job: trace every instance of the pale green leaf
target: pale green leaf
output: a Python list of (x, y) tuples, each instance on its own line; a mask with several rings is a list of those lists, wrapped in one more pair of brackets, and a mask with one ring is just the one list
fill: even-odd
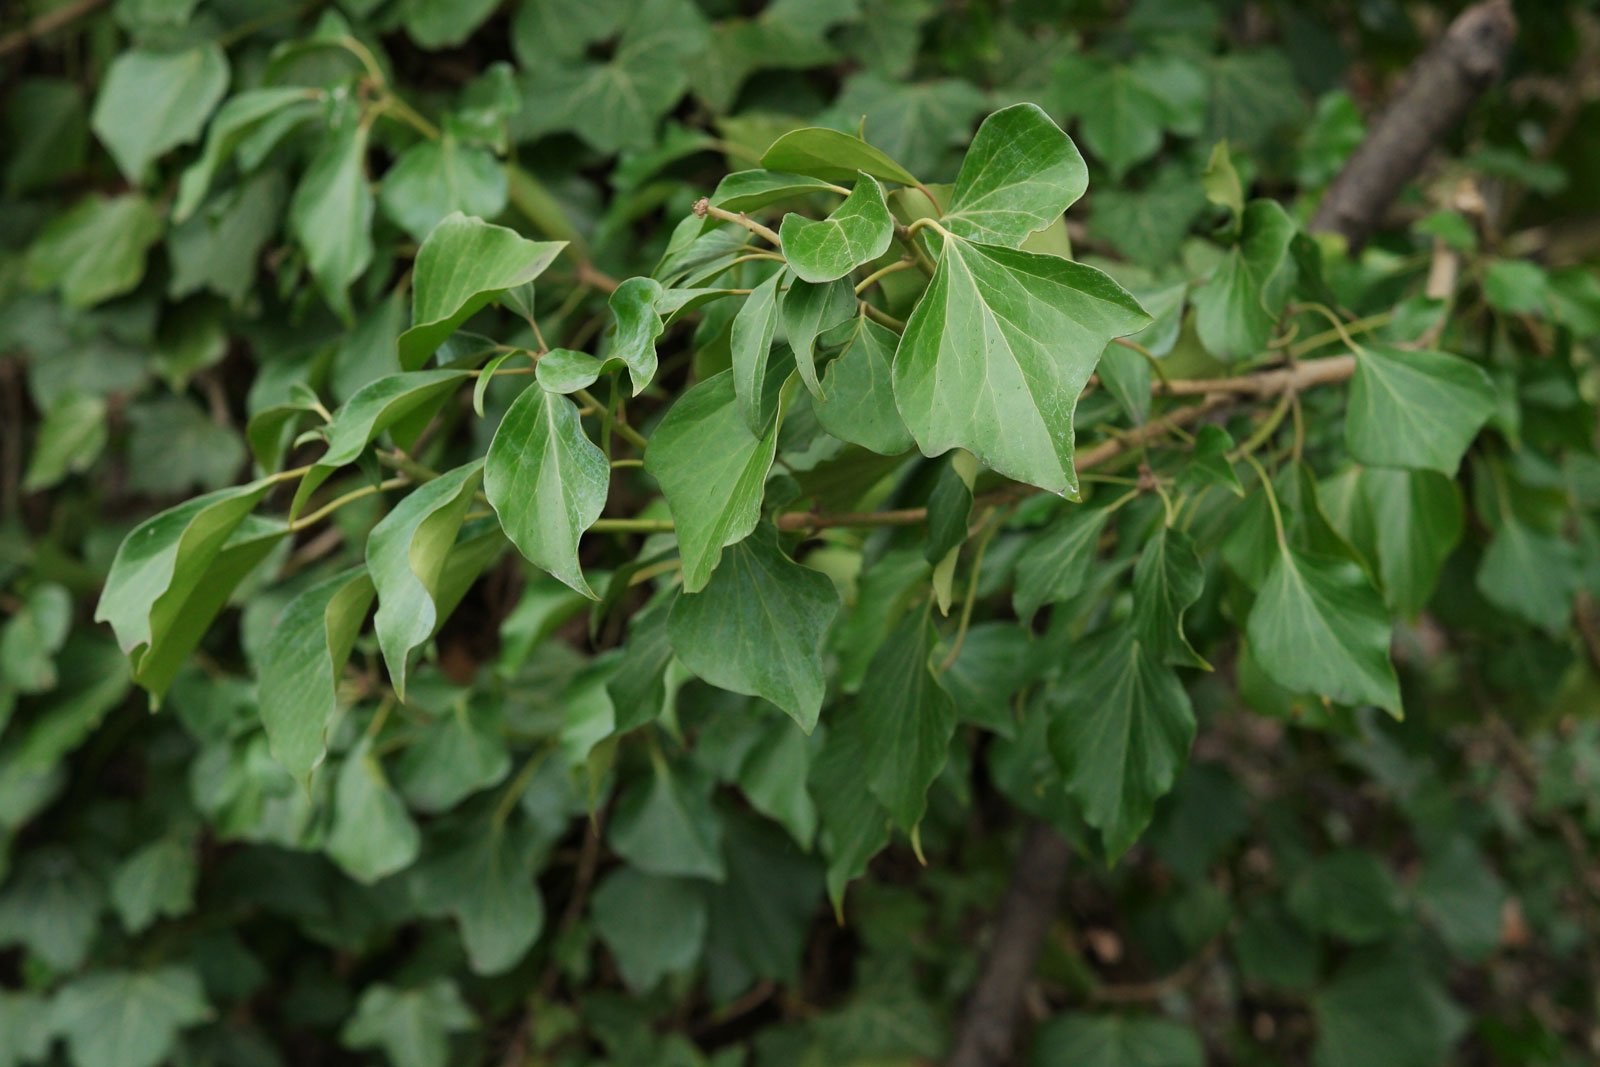
[(845, 192), (838, 186), (818, 178), (772, 170), (756, 169), (735, 172), (727, 175), (720, 181), (709, 199), (711, 205), (733, 212), (747, 212), (819, 192)]
[(809, 283), (823, 283), (843, 278), (852, 271), (883, 256), (894, 236), (894, 221), (889, 212), (882, 188), (871, 176), (863, 173), (856, 176), (854, 190), (825, 220), (813, 220), (794, 213), (785, 214), (780, 227), (783, 254), (794, 274)]
[(424, 241), (440, 221), (457, 212), (471, 217), (492, 218), (504, 211), (508, 196), (508, 181), (504, 168), (489, 150), (464, 144), (448, 133), (438, 140), (424, 140), (406, 150), (383, 177), (379, 198), (387, 216), (418, 241)]
[(188, 967), (171, 965), (148, 971), (101, 971), (74, 980), (59, 992), (51, 1005), (52, 1028), (65, 1037), (75, 1067), (154, 1067), (171, 1057), (179, 1032), (213, 1017), (198, 976)]
[(1288, 252), (1297, 227), (1277, 201), (1252, 200), (1244, 212), (1239, 244), (1230, 250), (1205, 283), (1195, 290), (1192, 297), (1197, 333), (1206, 350), (1225, 362), (1242, 359), (1263, 352), (1286, 302), (1294, 271)]
[(834, 436), (886, 456), (899, 455), (914, 446), (894, 400), (892, 371), (897, 335), (863, 315), (856, 318), (842, 350), (829, 365), (817, 396), (813, 397), (812, 408), (823, 429)]
[(816, 349), (819, 336), (857, 316), (859, 304), (853, 288), (847, 279), (818, 284), (803, 280), (792, 281), (781, 299), (780, 316), (786, 338), (802, 380), (814, 397), (822, 395), (816, 368)]
[(201, 156), (185, 170), (180, 179), (173, 214), (174, 221), (182, 224), (199, 207), (222, 164), (235, 153), (246, 139), (267, 132), (280, 136), (317, 113), (320, 91), (302, 87), (267, 87), (240, 92), (222, 105), (211, 124)]
[[(13, 613), (0, 631), (0, 683), (23, 693), (38, 693), (56, 688), (58, 676), (54, 661), (66, 640), (73, 622), (73, 605), (70, 593), (64, 586), (46, 581), (31, 588), (19, 603), (8, 609)], [(6, 717), (0, 712), (0, 729)]]
[(732, 368), (739, 409), (750, 432), (758, 436), (768, 431), (778, 410), (778, 393), (770, 387), (769, 376), (782, 375), (781, 362), (772, 359), (773, 339), (780, 315), (779, 292), (788, 272), (779, 270), (754, 289), (745, 300), (732, 322), (730, 340)]
[(856, 182), (859, 173), (903, 185), (917, 185), (916, 177), (886, 154), (859, 138), (836, 130), (820, 127), (809, 127), (785, 133), (767, 149), (760, 161), (761, 166), (769, 170), (789, 172), (830, 182)]
[(69, 475), (86, 471), (99, 456), (107, 441), (106, 402), (99, 396), (69, 393), (56, 401), (44, 414), (22, 483), (24, 492), (36, 492), (53, 487)]
[(332, 825), (325, 844), (326, 852), (347, 875), (363, 884), (372, 884), (413, 864), (420, 850), (420, 834), (405, 805), (389, 783), (370, 738), (363, 738), (346, 756), (337, 774), (334, 790)]
[(365, 169), (369, 126), (346, 112), (338, 125), (328, 131), (294, 193), (287, 216), (288, 228), (305, 252), (307, 265), (330, 306), (347, 321), (352, 315), (348, 292), (350, 285), (366, 270), (373, 257), (371, 225), (375, 202)]
[(620, 360), (628, 369), (635, 397), (654, 379), (657, 368), (656, 340), (665, 329), (658, 306), (663, 294), (662, 285), (650, 278), (634, 277), (622, 282), (607, 300), (614, 324), (605, 351), (605, 360)]
[(991, 114), (982, 123), (962, 164), (943, 223), (956, 236), (997, 245), (1016, 247), (1029, 235), (1051, 224), (1082, 196), (1087, 186), (1087, 167), (1069, 137), (1035, 104), (1017, 104)]
[(1444, 984), (1427, 971), (1423, 954), (1400, 947), (1351, 957), (1311, 999), (1317, 1034), (1312, 1060), (1316, 1067), (1425, 1067), (1452, 1062), (1451, 1050), (1472, 1024), (1469, 1015), (1452, 1001)]
[(400, 755), (395, 766), (395, 783), (411, 808), (423, 813), (436, 814), (450, 811), (469, 796), (500, 783), (510, 771), (511, 761), (499, 716), (482, 709), (479, 702), (459, 700), (416, 733), (414, 741)]
[(163, 226), (160, 216), (144, 197), (131, 192), (114, 197), (91, 195), (67, 211), (52, 218), (28, 250), (25, 267), (28, 283), (38, 288), (59, 288), (64, 302), (73, 308), (87, 308), (133, 290), (143, 278), (148, 250), (160, 240)]
[(117, 866), (110, 883), (110, 900), (125, 928), (136, 935), (160, 917), (179, 918), (194, 909), (194, 886), (198, 876), (198, 864), (193, 845), (185, 839), (170, 836), (157, 839), (134, 853)]
[(130, 182), (143, 183), (150, 164), (171, 149), (196, 140), (227, 89), (229, 70), (224, 49), (211, 41), (179, 51), (157, 51), (142, 47), (120, 53), (112, 62), (101, 85), (92, 117), (92, 128)]
[(450, 1060), (449, 1034), (474, 1029), (480, 1024), (460, 995), (454, 982), (447, 978), (438, 978), (423, 986), (402, 990), (383, 983), (372, 984), (364, 990), (352, 1016), (340, 1032), (341, 1044), (350, 1049), (383, 1049), (394, 1067), (446, 1067)]
[(1479, 562), (1475, 585), (1492, 604), (1553, 634), (1565, 633), (1570, 624), (1573, 601), (1581, 583), (1578, 555), (1572, 544), (1562, 537), (1541, 531), (1513, 517), (1507, 517), (1498, 528)]

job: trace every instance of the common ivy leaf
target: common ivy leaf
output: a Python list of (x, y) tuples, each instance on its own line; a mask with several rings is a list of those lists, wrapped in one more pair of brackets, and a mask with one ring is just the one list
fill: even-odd
[(341, 1044), (350, 1049), (383, 1049), (395, 1067), (446, 1067), (449, 1060), (449, 1034), (478, 1028), (478, 1021), (461, 997), (454, 982), (447, 978), (438, 978), (424, 986), (402, 990), (383, 983), (367, 986), (352, 1016), (340, 1032)]
[(1091, 236), (1110, 245), (1135, 263), (1152, 268), (1177, 261), (1185, 236), (1206, 205), (1205, 197), (1188, 172), (1178, 165), (1167, 165), (1140, 188), (1118, 187), (1099, 189), (1094, 196), (1088, 225)]
[(324, 849), (346, 874), (367, 886), (412, 865), (420, 851), (420, 834), (403, 801), (390, 784), (370, 738), (363, 738), (346, 756), (339, 769), (334, 789), (332, 825)]
[(1134, 600), (1133, 627), (1155, 660), (1173, 665), (1209, 669), (1209, 665), (1193, 648), (1183, 630), (1183, 615), (1200, 597), (1204, 589), (1204, 570), (1190, 538), (1178, 528), (1165, 527), (1145, 544), (1134, 572), (1133, 583)]
[(833, 436), (886, 456), (900, 455), (914, 446), (894, 400), (892, 371), (897, 335), (861, 314), (851, 323), (849, 339), (830, 365), (811, 406), (820, 425)]
[(814, 746), (812, 739), (786, 722), (775, 718), (769, 721), (765, 731), (745, 756), (738, 769), (738, 785), (754, 809), (784, 826), (800, 847), (809, 850), (815, 835), (817, 813), (806, 787)]
[(507, 228), (493, 225), (455, 212), (436, 224), (418, 251), (414, 272), (413, 325), (399, 339), (401, 367), (411, 371), (421, 366), (460, 325), (506, 291), (535, 280), (567, 245), (562, 241), (548, 242), (532, 241)]
[(1135, 424), (1142, 424), (1148, 419), (1151, 401), (1152, 366), (1144, 354), (1123, 346), (1111, 345), (1105, 350), (1097, 367), (1098, 376), (1101, 383)]
[(192, 650), (237, 583), (286, 529), (280, 524), (270, 531), (247, 529), (248, 534), (229, 546), (229, 542), (274, 483), (268, 479), (199, 496), (148, 519), (133, 530), (119, 546), (95, 612), (96, 622), (109, 622), (124, 653), (128, 656), (137, 680), (159, 698), (183, 659)]
[(1327, 503), (1331, 521), (1374, 566), (1387, 603), (1402, 617), (1415, 617), (1427, 603), (1436, 586), (1445, 561), (1460, 540), (1463, 530), (1462, 501), (1455, 481), (1435, 471), (1361, 467), (1351, 469), (1324, 484), (1321, 496)]
[(58, 972), (71, 972), (82, 966), (94, 941), (104, 900), (100, 881), (73, 855), (60, 846), (29, 851), (0, 891), (0, 945), (21, 945)]
[(710, 205), (734, 212), (748, 212), (810, 194), (822, 192), (845, 193), (843, 189), (833, 183), (809, 176), (764, 169), (754, 169), (730, 173), (719, 182), (709, 199)]
[(259, 710), (274, 758), (295, 778), (304, 783), (326, 754), (327, 734), (338, 706), (337, 683), (374, 596), (374, 585), (364, 568), (351, 568), (300, 592), (282, 611), (266, 646), (259, 672)]
[(1044, 530), (1032, 538), (1019, 555), (1013, 594), (1013, 608), (1021, 620), (1028, 622), (1042, 605), (1066, 600), (1081, 592), (1097, 552), (1099, 539), (1110, 515), (1105, 508), (1074, 507), (1067, 510)]
[(28, 250), (25, 267), (28, 283), (38, 288), (59, 288), (64, 302), (70, 307), (87, 308), (133, 290), (143, 278), (148, 250), (160, 240), (163, 222), (149, 202), (139, 194), (129, 193), (114, 197), (91, 195), (47, 224)]
[(605, 454), (586, 436), (576, 405), (566, 397), (541, 388), (525, 389), (506, 413), (488, 450), (484, 479), (485, 491), (508, 536), (526, 558), (590, 599), (597, 599), (584, 577), (578, 557), (579, 538), (604, 510), (611, 473)]
[(1148, 80), (1140, 64), (1094, 64), (1076, 84), (1062, 90), (1064, 95), (1070, 95), (1073, 109), (1079, 115), (1081, 137), (1092, 153), (1105, 164), (1113, 179), (1119, 180), (1133, 167), (1158, 154), (1166, 129), (1173, 125), (1175, 115), (1165, 96)]
[(1400, 888), (1384, 863), (1372, 854), (1354, 849), (1344, 849), (1320, 857), (1302, 870), (1290, 886), (1287, 901), (1290, 912), (1306, 927), (1353, 943), (1369, 943), (1383, 940), (1395, 931), (1404, 918), (1404, 903)]
[(956, 170), (955, 156), (966, 146), (972, 125), (985, 110), (990, 98), (968, 80), (951, 77), (909, 81), (886, 79), (865, 70), (847, 77), (842, 90), (820, 120), (835, 128), (851, 132), (869, 131), (874, 145), (909, 173), (942, 176)]
[(107, 441), (106, 402), (102, 397), (73, 392), (62, 396), (44, 412), (22, 483), (24, 492), (36, 492), (53, 487), (69, 475), (87, 470), (99, 456)]
[(510, 771), (510, 756), (498, 721), (490, 721), (468, 700), (459, 700), (416, 733), (415, 741), (403, 751), (395, 765), (395, 781), (411, 808), (424, 813), (443, 813), (451, 810), (470, 795), (501, 782)]
[[(4, 169), (4, 191), (9, 198), (48, 189), (65, 178), (82, 171), (87, 154), (88, 126), (85, 117), (84, 88), (69, 78), (33, 76), (14, 81), (9, 89), (5, 123), (8, 137), (8, 159)], [(0, 1065), (9, 1066), (0, 1055)]]
[(1087, 189), (1087, 166), (1069, 137), (1038, 106), (1022, 102), (993, 113), (983, 121), (963, 161), (943, 223), (957, 237), (1016, 248), (1029, 235), (1056, 221)]
[[(63, 586), (50, 581), (32, 587), (19, 604), (11, 608), (12, 615), (0, 631), (0, 686), (8, 686), (21, 693), (37, 693), (54, 689), (59, 681), (54, 660), (67, 638), (73, 623), (73, 605), (71, 593)], [(0, 712), (0, 727), (6, 717)]]
[(337, 125), (328, 131), (294, 193), (288, 212), (288, 227), (305, 252), (307, 265), (332, 309), (347, 321), (353, 317), (348, 292), (350, 285), (366, 270), (373, 256), (371, 226), (375, 200), (365, 171), (369, 126), (346, 112)]
[(1400, 349), (1387, 346), (1369, 346), (1358, 350), (1346, 417), (1346, 441), (1354, 459), (1373, 466), (1433, 469), (1453, 477), (1464, 453), (1482, 425), (1496, 411), (1496, 389), (1481, 368), (1461, 358), (1437, 352)]
[(261, 250), (278, 229), (286, 189), (281, 174), (268, 170), (212, 200), (205, 209), (168, 233), (167, 248), (173, 273), (167, 288), (168, 297), (180, 297), (206, 289), (228, 299), (235, 308), (242, 308), (255, 285)]
[[(649, 994), (666, 975), (686, 971), (694, 965), (703, 951), (708, 923), (706, 900), (702, 887), (687, 879), (651, 875), (623, 865), (607, 875), (596, 890), (590, 907), (596, 933), (609, 949), (627, 986), (638, 995)], [(663, 923), (658, 917), (670, 913), (674, 921)]]
[(1347, 960), (1311, 1000), (1318, 1033), (1312, 1055), (1315, 1067), (1415, 1067), (1450, 1062), (1453, 1045), (1469, 1029), (1470, 1017), (1452, 1001), (1445, 986), (1426, 969), (1419, 952), (1394, 948), (1358, 954)]
[(1150, 1016), (1070, 1014), (1052, 1019), (1040, 1028), (1035, 1045), (1034, 1063), (1039, 1067), (1201, 1067), (1205, 1062), (1204, 1048), (1192, 1029), (1168, 1020)]
[(783, 709), (808, 733), (815, 727), (825, 692), (821, 646), (840, 604), (832, 581), (823, 573), (794, 562), (783, 553), (769, 527), (730, 547), (702, 592), (681, 595), (672, 608), (668, 628), (675, 653), (687, 668), (713, 686), (763, 698)]
[(1197, 333), (1206, 350), (1224, 361), (1235, 361), (1263, 351), (1288, 297), (1294, 274), (1288, 253), (1297, 227), (1277, 201), (1260, 199), (1251, 201), (1245, 210), (1239, 243), (1226, 254), (1209, 279), (1192, 293)]
[(865, 767), (869, 787), (893, 820), (905, 831), (917, 826), (926, 810), (926, 792), (946, 763), (956, 723), (956, 707), (933, 674), (930, 659), (938, 638), (925, 611), (909, 613), (878, 649), (855, 700), (864, 719)]
[(854, 699), (831, 711), (823, 750), (814, 760), (809, 780), (809, 789), (817, 807), (820, 827), (819, 848), (827, 863), (825, 881), (836, 915), (841, 914), (845, 886), (865, 873), (869, 861), (889, 843), (891, 820), (870, 789), (867, 750), (867, 740), (871, 713)]
[(547, 59), (569, 59), (581, 56), (589, 45), (617, 35), (631, 12), (632, 0), (523, 0), (513, 20), (512, 45), (519, 61), (525, 68)]
[(508, 818), (466, 823), (441, 833), (413, 874), (419, 903), (432, 913), (452, 915), (456, 921), (474, 974), (499, 975), (515, 966), (537, 939), (544, 925), (544, 905), (536, 883), (539, 849), (535, 834), (524, 820), (513, 813)]
[(482, 459), (447, 472), (406, 495), (370, 532), (366, 550), (367, 565), (379, 602), (373, 626), (397, 696), (404, 700), (410, 654), (432, 636), (439, 620), (437, 596), (447, 559), (483, 474), (484, 465)]
[(618, 359), (628, 369), (633, 388), (633, 395), (637, 396), (654, 378), (658, 364), (655, 342), (665, 329), (657, 303), (663, 295), (662, 285), (653, 279), (637, 277), (624, 281), (607, 299), (614, 326), (605, 354), (607, 360)]
[(1538, 530), (1509, 515), (1502, 522), (1481, 558), (1476, 577), (1477, 588), (1493, 604), (1554, 634), (1563, 633), (1569, 625), (1574, 597), (1582, 582), (1576, 550), (1565, 538)]
[(785, 214), (780, 226), (783, 254), (794, 274), (809, 283), (830, 282), (844, 277), (857, 268), (884, 255), (894, 235), (894, 221), (889, 212), (881, 185), (868, 174), (857, 174), (852, 192), (825, 220), (813, 220), (794, 213)]
[(798, 982), (808, 936), (822, 891), (821, 871), (813, 858), (800, 850), (781, 830), (764, 820), (742, 813), (728, 819), (726, 878), (707, 888), (709, 921), (707, 957), (712, 963), (708, 982), (712, 996), (721, 998), (755, 978), (787, 984)]
[(735, 316), (731, 327), (730, 342), (732, 367), (739, 408), (750, 433), (760, 435), (768, 429), (777, 412), (777, 393), (769, 388), (768, 376), (778, 370), (771, 357), (773, 339), (780, 315), (779, 292), (787, 272), (778, 270), (751, 292)]
[(403, 24), (407, 35), (423, 49), (434, 50), (461, 45), (499, 6), (498, 0), (404, 0), (401, 6)]
[(726, 547), (742, 540), (756, 528), (767, 474), (776, 454), (778, 423), (775, 419), (761, 436), (752, 435), (736, 403), (733, 372), (727, 371), (701, 382), (679, 397), (654, 430), (644, 457), (646, 471), (658, 482), (673, 518), (683, 564), (683, 591), (695, 594), (705, 588)]
[(822, 394), (816, 368), (816, 349), (819, 335), (849, 320), (857, 314), (859, 304), (849, 280), (841, 279), (833, 282), (817, 284), (802, 280), (792, 281), (781, 299), (780, 316), (786, 337), (802, 380), (814, 396)]
[(169, 1059), (180, 1031), (209, 1020), (213, 1014), (196, 973), (186, 966), (167, 966), (147, 971), (109, 971), (92, 973), (68, 983), (56, 996), (51, 1006), (52, 1028), (65, 1037), (74, 1064), (80, 1067), (153, 1067)]
[(1179, 486), (1188, 489), (1200, 489), (1214, 485), (1225, 488), (1237, 497), (1245, 497), (1245, 491), (1229, 457), (1235, 446), (1232, 436), (1221, 426), (1209, 425), (1203, 427), (1196, 433), (1194, 446), (1189, 461), (1179, 476)]
[(268, 87), (240, 92), (221, 106), (211, 124), (202, 153), (181, 175), (173, 211), (174, 222), (183, 223), (201, 205), (218, 169), (236, 152), (247, 138), (266, 132), (280, 136), (317, 113), (320, 90), (302, 87)]
[(860, 138), (840, 131), (821, 127), (809, 127), (785, 133), (767, 149), (760, 161), (761, 166), (769, 170), (789, 172), (833, 182), (857, 181), (860, 172), (878, 179), (904, 185), (917, 185), (917, 178), (886, 154)]
[(1282, 544), (1249, 615), (1246, 629), (1255, 660), (1276, 683), (1293, 692), (1315, 693), (1344, 704), (1375, 704), (1398, 717), (1403, 713), (1398, 680), (1389, 658), (1392, 623), (1381, 598), (1354, 562), (1309, 554)]
[(1193, 741), (1196, 725), (1189, 699), (1179, 679), (1141, 635), (1124, 626), (1100, 633), (1077, 647), (1074, 663), (1053, 698), (1048, 740), (1069, 792), (1083, 805), (1084, 820), (1101, 831), (1108, 858), (1113, 861), (1129, 849), (1150, 822), (1156, 801), (1172, 788)]
[(1226, 141), (1250, 151), (1261, 149), (1275, 134), (1303, 116), (1305, 105), (1299, 92), (1283, 90), (1295, 83), (1295, 73), (1283, 51), (1263, 48), (1255, 50), (1232, 50), (1209, 59), (1210, 100), (1203, 131), (1206, 142)]
[(379, 199), (387, 215), (417, 241), (424, 241), (441, 220), (456, 212), (469, 217), (493, 218), (504, 210), (508, 199), (508, 182), (505, 169), (488, 149), (464, 144), (448, 132), (438, 140), (424, 140), (406, 150), (383, 177)]
[(1127, 292), (1098, 270), (1052, 256), (947, 238), (935, 273), (910, 318), (897, 350), (894, 366), (894, 395), (905, 422), (925, 455), (936, 456), (954, 447), (966, 448), (996, 472), (1059, 494), (1077, 494), (1077, 479), (1073, 464), (1073, 410), (1107, 342), (1147, 326), (1150, 318)]
[(53, 1038), (51, 1014), (48, 1003), (42, 996), (19, 992), (0, 992), (0, 1067), (16, 1067), (43, 1061), (47, 1055)]
[(131, 933), (139, 933), (161, 916), (177, 918), (193, 910), (193, 891), (199, 870), (193, 848), (189, 841), (168, 835), (150, 843), (131, 855), (119, 865), (113, 875), (110, 887), (110, 899), (125, 928)]
[[(568, 395), (582, 389), (587, 389), (596, 382), (606, 367), (606, 361), (587, 353), (568, 349), (557, 348), (551, 350), (541, 357), (535, 367), (536, 382), (541, 388), (553, 393)], [(479, 386), (483, 384), (484, 376), (480, 377)]]
[(172, 148), (196, 140), (227, 89), (229, 73), (226, 55), (220, 46), (210, 41), (179, 51), (158, 51), (142, 47), (120, 53), (107, 69), (92, 116), (92, 127), (127, 179), (134, 184), (143, 183), (150, 164)]
[(642, 871), (669, 877), (693, 877), (720, 880), (726, 875), (721, 849), (722, 824), (709, 799), (711, 781), (686, 768), (674, 769), (659, 761), (648, 781), (637, 781), (620, 796), (607, 834), (614, 852)]

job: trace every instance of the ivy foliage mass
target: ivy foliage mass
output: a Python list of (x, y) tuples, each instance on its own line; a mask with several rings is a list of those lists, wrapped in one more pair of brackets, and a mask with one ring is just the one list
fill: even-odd
[(1193, 1067), (1204, 1062), (1426, 1067), (1456, 1062), (1562, 1067), (1599, 1053), (1600, 598), (1600, 254), (1575, 219), (1594, 213), (1597, 24), (1578, 2), (1529, 4), (1505, 86), (1491, 90), (1363, 249), (1307, 225), (1402, 69), (1444, 27), (1448, 4), (722, 0), (123, 0), (24, 4), (0, 44), (5, 120), (0, 278), (5, 513), (0, 564), (0, 1067), (343, 1062), (795, 1067), (932, 1063), (945, 1055), (992, 930), (1020, 829), (1039, 824), (1076, 854), (1030, 993), (1029, 1063)]

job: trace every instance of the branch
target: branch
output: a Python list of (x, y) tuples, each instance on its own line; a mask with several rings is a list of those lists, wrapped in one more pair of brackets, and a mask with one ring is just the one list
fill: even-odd
[(1509, 0), (1482, 0), (1459, 15), (1439, 40), (1414, 62), (1393, 100), (1328, 189), (1309, 229), (1343, 235), (1352, 251), (1365, 243), (1400, 190), (1420, 173), (1433, 149), (1461, 122), (1475, 101), (1501, 74), (1518, 26)]
[(68, 25), (104, 6), (106, 0), (77, 0), (63, 6), (44, 13), (34, 18), (23, 27), (0, 38), (0, 57), (25, 49), (34, 41)]

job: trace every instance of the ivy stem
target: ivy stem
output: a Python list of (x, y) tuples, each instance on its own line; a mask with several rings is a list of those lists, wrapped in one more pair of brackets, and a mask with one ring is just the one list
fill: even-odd
[(1286, 390), (1268, 416), (1256, 430), (1235, 451), (1234, 458), (1247, 457), (1259, 448), (1275, 433), (1288, 412), (1297, 393), (1292, 390)]
[(553, 748), (553, 743), (546, 743), (529, 756), (515, 778), (508, 785), (502, 795), (492, 815), (492, 826), (497, 830), (503, 826), (545, 759)]
[(996, 518), (996, 509), (992, 507), (986, 511), (982, 521), (982, 529), (975, 544), (968, 585), (963, 603), (962, 611), (950, 649), (938, 669), (938, 673), (942, 674), (950, 668), (959, 656), (969, 630), (975, 604), (982, 565), (988, 546), (1001, 524)]
[(1312, 302), (1293, 305), (1292, 311), (1301, 312), (1313, 312), (1323, 317), (1329, 321), (1338, 337), (1354, 352), (1365, 352), (1365, 348), (1357, 342), (1349, 332), (1340, 318), (1327, 306), (1319, 303)]
[(319, 522), (334, 512), (354, 501), (385, 491), (402, 487), (411, 483), (411, 478), (402, 475), (374, 484), (369, 484), (335, 498), (316, 510), (302, 516), (289, 524), (287, 529), (291, 532), (297, 532)]
[(709, 198), (702, 198), (693, 205), (693, 212), (701, 218), (710, 217), (738, 225), (761, 237), (775, 247), (781, 247), (781, 239), (776, 232), (742, 213), (734, 213), (710, 204)]
[(673, 520), (633, 518), (607, 519), (602, 517), (589, 527), (592, 532), (607, 533), (646, 533), (673, 532), (674, 528)]
[(854, 291), (858, 295), (878, 282), (885, 276), (917, 266), (915, 258), (907, 257), (872, 272), (856, 285)]
[(377, 457), (382, 464), (396, 470), (420, 483), (433, 480), (439, 476), (438, 472), (417, 462), (396, 448), (389, 452), (378, 451)]
[(906, 329), (906, 322), (891, 316), (865, 301), (861, 301), (860, 305), (864, 313), (870, 318), (882, 325), (894, 330), (902, 332)]
[(1335, 340), (1342, 340), (1348, 334), (1366, 333), (1386, 325), (1393, 317), (1392, 312), (1384, 312), (1363, 318), (1354, 320), (1345, 326), (1343, 330), (1327, 330), (1291, 345), (1288, 350), (1289, 356), (1296, 357), (1303, 355)]
[(642, 451), (648, 447), (648, 439), (624, 422), (616, 419), (609, 406), (601, 404), (599, 400), (586, 389), (579, 389), (574, 394), (583, 404), (593, 407), (597, 415), (619, 436)]
[(610, 465), (613, 469), (634, 468), (643, 468), (643, 460), (638, 458), (613, 459)]
[(1246, 453), (1243, 457), (1256, 472), (1266, 493), (1274, 524), (1277, 540), (1281, 551), (1287, 553), (1288, 547), (1284, 524), (1276, 494), (1266, 470), (1253, 455)]

